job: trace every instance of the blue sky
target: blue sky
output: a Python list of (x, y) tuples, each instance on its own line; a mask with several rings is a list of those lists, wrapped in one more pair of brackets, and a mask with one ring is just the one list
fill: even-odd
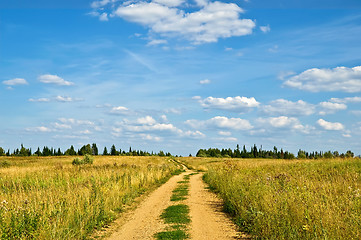
[(235, 148), (236, 144), (250, 146), (255, 144), (269, 150), (275, 146), (297, 153), (300, 148), (307, 151), (348, 150), (361, 154), (361, 34), (361, 3), (355, 0), (329, 1), (240, 0), (236, 1), (181, 0), (125, 1), (112, 0), (90, 1), (25, 1), (3, 0), (0, 4), (0, 146), (11, 149), (19, 147), (21, 143), (28, 147), (46, 146), (66, 149), (73, 145), (78, 148), (84, 144), (96, 142), (101, 149), (115, 144), (117, 148), (156, 151), (163, 150), (182, 155), (195, 154), (198, 149), (212, 147)]

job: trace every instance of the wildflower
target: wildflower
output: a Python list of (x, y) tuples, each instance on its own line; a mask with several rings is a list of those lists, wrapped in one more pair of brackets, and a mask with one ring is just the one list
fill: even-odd
[(310, 231), (310, 227), (307, 223), (306, 225), (303, 225), (302, 229), (305, 231)]

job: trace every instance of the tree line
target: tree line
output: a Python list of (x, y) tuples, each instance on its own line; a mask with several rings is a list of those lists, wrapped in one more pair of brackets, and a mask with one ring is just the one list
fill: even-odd
[(127, 156), (172, 156), (170, 152), (159, 151), (158, 153), (152, 152), (150, 153), (146, 151), (138, 150), (134, 150), (130, 147), (128, 151), (123, 150), (121, 149), (117, 149), (114, 144), (113, 144), (109, 150), (104, 146), (103, 152), (99, 152), (99, 150), (96, 143), (88, 144), (81, 147), (80, 149), (76, 150), (72, 144), (70, 148), (62, 152), (60, 148), (56, 148), (44, 146), (41, 150), (39, 146), (34, 153), (31, 148), (27, 148), (21, 143), (21, 147), (14, 150), (11, 153), (9, 148), (6, 152), (1, 146), (0, 149), (0, 156), (24, 156), (22, 157), (29, 156), (73, 156), (96, 155), (105, 155), (120, 156), (118, 155)]
[[(294, 159), (296, 158), (294, 154), (290, 152), (286, 151), (282, 149), (278, 150), (277, 146), (274, 146), (273, 150), (266, 150), (262, 149), (262, 145), (259, 149), (256, 145), (252, 146), (248, 152), (245, 145), (243, 145), (242, 151), (238, 143), (235, 150), (229, 149), (221, 149), (215, 148), (203, 149), (199, 149), (196, 155), (198, 157), (205, 157), (228, 158), (263, 158), (286, 159)], [(298, 159), (307, 159), (330, 158), (338, 157), (345, 158), (350, 158), (354, 157), (354, 153), (349, 150), (345, 153), (339, 153), (338, 151), (330, 152), (332, 151), (322, 152), (323, 151), (315, 152), (307, 152), (303, 150), (299, 150), (297, 156)]]

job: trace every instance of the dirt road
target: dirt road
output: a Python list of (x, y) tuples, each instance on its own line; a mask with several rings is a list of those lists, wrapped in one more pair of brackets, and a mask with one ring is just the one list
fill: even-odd
[(191, 176), (190, 181), (190, 195), (188, 199), (188, 204), (190, 208), (190, 216), (192, 221), (190, 234), (192, 239), (197, 240), (203, 240), (215, 239), (219, 240), (234, 239), (247, 239), (241, 236), (236, 230), (236, 227), (226, 215), (226, 214), (222, 212), (222, 201), (213, 193), (206, 189), (206, 184), (202, 180), (202, 174), (198, 174)]
[(149, 195), (138, 207), (135, 211), (127, 214), (126, 223), (116, 232), (111, 235), (108, 239), (111, 240), (128, 240), (135, 239), (139, 240), (154, 239), (153, 236), (154, 234), (163, 230), (164, 226), (163, 222), (161, 221), (159, 217), (164, 209), (170, 205), (170, 197), (174, 188), (176, 187), (178, 181), (182, 180), (185, 173), (173, 177), (164, 184)]
[[(206, 185), (202, 180), (202, 174), (191, 175), (190, 181), (189, 196), (185, 202), (190, 208), (191, 223), (189, 227), (190, 239), (221, 239), (247, 239), (239, 237), (240, 235), (236, 230), (235, 226), (222, 211), (222, 201), (213, 193), (206, 189)], [(149, 195), (139, 206), (136, 210), (128, 214), (125, 224), (121, 226), (119, 230), (111, 235), (108, 239), (113, 240), (120, 239), (124, 240), (137, 239), (154, 239), (154, 234), (164, 230), (165, 226), (160, 218), (162, 211), (172, 204), (170, 198), (172, 191), (176, 186), (178, 181), (182, 180), (184, 175), (192, 172), (188, 171), (185, 173), (173, 177), (166, 183)]]

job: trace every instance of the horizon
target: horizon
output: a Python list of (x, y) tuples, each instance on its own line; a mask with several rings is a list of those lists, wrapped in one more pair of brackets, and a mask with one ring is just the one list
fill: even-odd
[(299, 149), (307, 151), (353, 151), (357, 156), (361, 154), (361, 76), (361, 2), (354, 0), (313, 1), (253, 0), (235, 1), (180, 0), (124, 1), (112, 0), (50, 1), (36, 0), (30, 3), (24, 0), (15, 1), (5, 0), (0, 5), (0, 94), (1, 110), (0, 145), (4, 150), (17, 148), (21, 145), (34, 149), (44, 146), (67, 150), (72, 144), (76, 150), (87, 144), (97, 143), (100, 152), (114, 144), (118, 148), (169, 152), (175, 155), (195, 155), (199, 149), (217, 148), (234, 149), (237, 144), (247, 146), (247, 150), (255, 144), (265, 149), (280, 148), (296, 154)]

